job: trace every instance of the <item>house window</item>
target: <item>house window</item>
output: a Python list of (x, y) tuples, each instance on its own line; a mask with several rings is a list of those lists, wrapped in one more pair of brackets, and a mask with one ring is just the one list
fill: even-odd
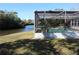
[(74, 20), (74, 26), (78, 25), (77, 24), (76, 20)]
[(79, 19), (78, 21), (78, 27), (79, 25)]
[(79, 25), (79, 20), (77, 21), (78, 23), (78, 27)]
[(76, 26), (79, 26), (79, 20), (75, 20), (75, 22)]
[(71, 26), (79, 26), (79, 20), (72, 20), (71, 22)]
[(78, 26), (78, 20), (76, 20), (76, 26)]
[(74, 20), (72, 20), (72, 26), (76, 26), (76, 21)]
[(73, 20), (71, 20), (71, 26), (73, 26)]
[(75, 22), (76, 21), (72, 20), (72, 26), (75, 26)]

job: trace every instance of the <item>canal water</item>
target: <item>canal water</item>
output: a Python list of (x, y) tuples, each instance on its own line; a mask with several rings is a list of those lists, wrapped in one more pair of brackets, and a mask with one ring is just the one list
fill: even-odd
[(25, 27), (25, 28), (16, 29), (8, 30), (0, 31), (0, 36), (10, 34), (16, 33), (23, 32), (33, 31), (34, 29), (34, 25), (28, 25), (26, 26)]

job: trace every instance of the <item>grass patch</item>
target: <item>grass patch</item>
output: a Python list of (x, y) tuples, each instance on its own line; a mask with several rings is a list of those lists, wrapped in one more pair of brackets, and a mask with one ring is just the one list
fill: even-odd
[(0, 44), (3, 43), (7, 42), (11, 42), (24, 39), (32, 39), (34, 36), (34, 32), (32, 31), (28, 32), (23, 32), (11, 34), (2, 36), (0, 36)]

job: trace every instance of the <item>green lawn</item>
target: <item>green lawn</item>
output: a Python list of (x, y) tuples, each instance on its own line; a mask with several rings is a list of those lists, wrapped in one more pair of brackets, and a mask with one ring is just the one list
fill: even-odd
[(11, 34), (2, 36), (0, 36), (0, 44), (7, 42), (11, 42), (24, 39), (32, 39), (34, 36), (34, 32), (32, 31), (28, 32), (23, 32)]

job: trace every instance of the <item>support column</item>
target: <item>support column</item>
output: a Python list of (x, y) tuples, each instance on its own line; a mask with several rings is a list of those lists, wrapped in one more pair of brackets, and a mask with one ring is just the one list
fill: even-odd
[(73, 22), (74, 28), (76, 26), (75, 19)]
[(67, 14), (66, 16), (66, 10), (65, 13), (65, 24), (66, 22), (66, 18)]
[(78, 19), (76, 22), (76, 26), (78, 26)]
[(72, 26), (72, 19), (70, 25)]
[(73, 26), (74, 30), (76, 25), (74, 19), (73, 21)]
[(79, 25), (79, 19), (78, 21), (78, 27)]

